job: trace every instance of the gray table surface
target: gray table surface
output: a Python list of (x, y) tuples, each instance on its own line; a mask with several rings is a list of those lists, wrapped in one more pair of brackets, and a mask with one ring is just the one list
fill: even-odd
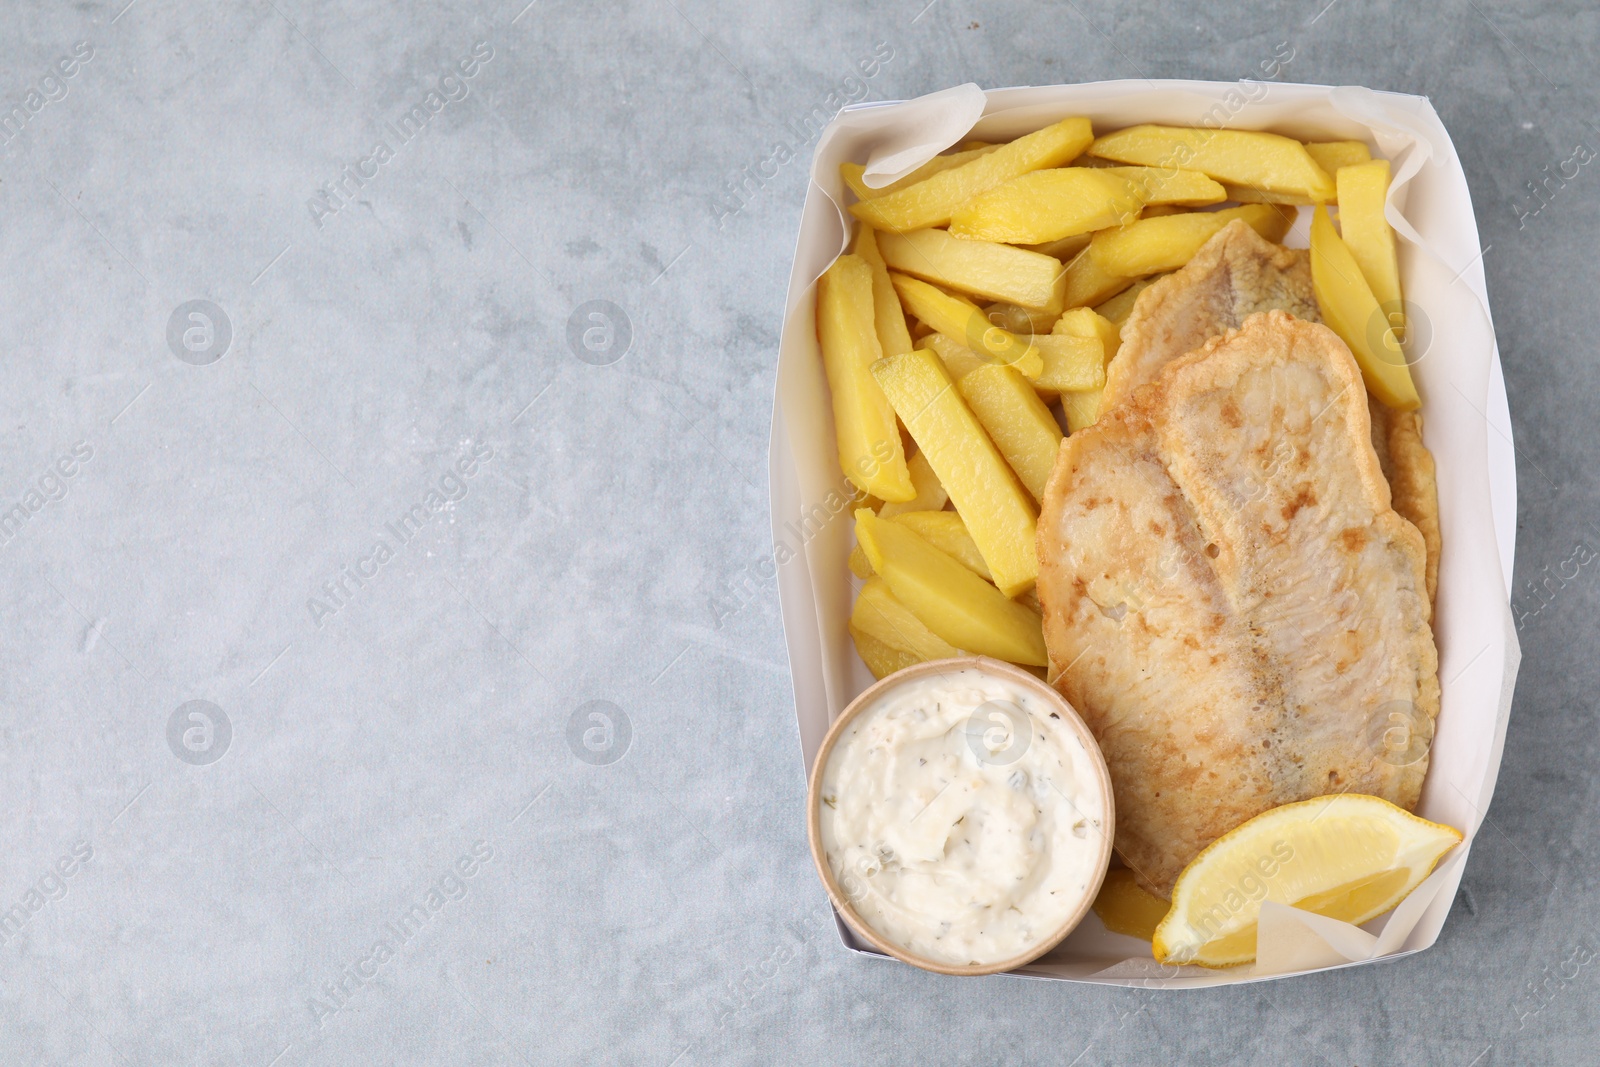
[[(0, 32), (0, 102), (21, 107), (0, 135), (0, 336), (6, 368), (0, 398), (0, 826), (0, 1063), (53, 1064), (981, 1063), (1478, 1064), (1593, 1062), (1600, 992), (1593, 640), (1599, 568), (1563, 564), (1599, 540), (1594, 310), (1600, 17), (1592, 7), (1464, 0), (1403, 10), (1366, 2), (1010, 5), (949, 0), (778, 8), (703, 0), (398, 4), (112, 2), (8, 5)], [(850, 955), (838, 945), (804, 844), (798, 744), (775, 588), (748, 569), (770, 550), (765, 460), (780, 316), (810, 150), (803, 117), (842, 98), (899, 99), (969, 80), (987, 86), (1138, 77), (1263, 77), (1426, 93), (1457, 140), (1475, 200), (1519, 448), (1519, 582), (1564, 570), (1550, 604), (1524, 599), (1522, 675), (1494, 806), (1439, 945), (1400, 962), (1230, 990), (1169, 994), (1003, 979), (953, 981)], [(728, 190), (783, 142), (797, 154), (739, 202)], [(609, 321), (573, 317), (588, 301), (610, 301)], [(1544, 203), (1525, 185), (1557, 173)]]

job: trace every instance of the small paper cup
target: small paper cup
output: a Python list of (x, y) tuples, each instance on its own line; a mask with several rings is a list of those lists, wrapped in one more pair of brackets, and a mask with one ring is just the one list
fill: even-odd
[[(808, 838), (815, 866), (834, 907), (856, 933), (883, 953), (927, 971), (952, 976), (978, 976), (999, 973), (1022, 967), (1055, 948), (1087, 915), (1109, 868), (1115, 825), (1114, 803), (1108, 770), (1095, 738), (1070, 704), (1053, 688), (1034, 675), (1011, 664), (986, 657), (972, 656), (919, 663), (885, 677), (861, 692), (831, 725), (812, 764), (807, 799)], [(1024, 688), (1055, 714), (1082, 743), (1092, 769), (1092, 781), (1082, 784), (1098, 793), (1102, 801), (1104, 814), (1092, 883), (1080, 904), (1056, 930), (1019, 955), (992, 963), (955, 965), (918, 956), (891, 942), (872, 928), (855, 910), (828, 863), (821, 840), (820, 795), (822, 779), (832, 751), (844, 728), (885, 692), (928, 675), (964, 669), (977, 670)]]

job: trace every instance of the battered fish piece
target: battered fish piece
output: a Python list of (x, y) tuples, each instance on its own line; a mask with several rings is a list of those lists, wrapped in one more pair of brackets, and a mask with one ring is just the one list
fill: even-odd
[(1310, 274), (1309, 252), (1268, 242), (1242, 220), (1235, 220), (1212, 237), (1184, 267), (1142, 291), (1122, 330), (1120, 348), (1109, 366), (1101, 404), (1102, 412), (1154, 378), (1170, 361), (1196, 350), (1213, 337), (1240, 326), (1250, 314), (1280, 309), (1307, 321), (1321, 321)]
[[(1276, 311), (1258, 315), (1168, 367), (1085, 430), (1066, 438), (1045, 495), (1038, 530), (1040, 597), (1054, 683), (1093, 728), (1111, 770), (1117, 810), (1116, 847), (1145, 888), (1167, 898), (1182, 868), (1213, 840), (1259, 813), (1292, 801), (1347, 791), (1380, 796), (1410, 810), (1418, 801), (1440, 697), (1422, 535), (1395, 511), (1373, 449), (1365, 391), (1353, 356), (1329, 329)], [(1397, 709), (1408, 719), (1418, 744), (1398, 758), (1383, 742)]]
[(1368, 399), (1373, 443), (1382, 471), (1391, 488), (1392, 505), (1397, 512), (1415, 525), (1423, 537), (1427, 552), (1427, 587), (1430, 603), (1436, 597), (1442, 538), (1439, 514), (1435, 461), (1422, 440), (1422, 421), (1420, 411), (1403, 412), (1388, 408), (1374, 399)]
[[(1185, 267), (1151, 285), (1139, 298), (1122, 329), (1122, 343), (1108, 370), (1100, 408), (1102, 412), (1157, 376), (1167, 364), (1242, 323), (1250, 314), (1277, 309), (1311, 322), (1320, 321), (1306, 250), (1290, 249), (1263, 239), (1247, 224), (1237, 219), (1209, 240)], [(1397, 512), (1419, 528), (1428, 550), (1427, 584), (1430, 603), (1436, 592), (1441, 541), (1434, 460), (1422, 442), (1420, 414), (1392, 411), (1375, 402), (1371, 406), (1374, 445)]]

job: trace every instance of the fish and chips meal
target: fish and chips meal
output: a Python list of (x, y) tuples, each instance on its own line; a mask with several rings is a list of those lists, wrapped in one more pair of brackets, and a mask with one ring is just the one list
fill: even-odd
[[(1412, 379), (1396, 241), (1385, 215), (1391, 168), (1360, 141), (1305, 143), (1278, 133), (1146, 125), (1100, 132), (1075, 116), (1003, 144), (966, 142), (880, 189), (867, 186), (862, 165), (841, 167), (855, 233), (817, 284), (816, 329), (831, 395), (840, 467), (857, 492), (851, 571), (860, 583), (847, 629), (861, 660), (879, 680), (914, 665), (976, 655), (1013, 664), (1049, 682), (1090, 729), (1110, 774), (1116, 867), (1106, 873), (1093, 908), (1108, 930), (1144, 939), (1158, 962), (1223, 967), (1254, 961), (1261, 904), (1269, 900), (1359, 925), (1389, 912), (1463, 835), (1416, 816), (1441, 697), (1432, 619), (1442, 543), (1433, 456), (1422, 441), (1422, 400)], [(1069, 771), (1030, 770), (1024, 793), (1040, 804), (996, 804), (996, 775), (947, 710), (952, 733), (937, 768), (871, 787), (895, 795), (895, 809), (871, 810), (871, 797), (832, 797), (877, 831), (851, 846), (875, 858), (845, 917), (883, 937), (915, 928), (922, 951), (947, 960), (1032, 922), (951, 880), (993, 878), (983, 858), (1030, 834), (1055, 791), (1072, 796)], [(1054, 877), (1044, 859), (1014, 871), (1013, 902)], [(1310, 248), (1282, 244), (1306, 210)], [(937, 946), (940, 926), (962, 932), (959, 946)], [(970, 857), (958, 876), (947, 859)]]

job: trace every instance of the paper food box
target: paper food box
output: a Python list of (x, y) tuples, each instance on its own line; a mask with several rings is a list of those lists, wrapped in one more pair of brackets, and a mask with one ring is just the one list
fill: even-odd
[[(869, 184), (883, 184), (964, 140), (1007, 141), (1069, 116), (1088, 116), (1098, 133), (1141, 123), (1269, 131), (1312, 141), (1356, 139), (1391, 162), (1393, 176), (1387, 216), (1395, 232), (1408, 312), (1432, 334), (1412, 371), (1423, 399), (1424, 438), (1436, 461), (1443, 544), (1434, 621), (1442, 701), (1418, 815), (1462, 830), (1467, 837), (1396, 910), (1360, 928), (1269, 903), (1263, 910), (1257, 963), (1227, 970), (1158, 965), (1145, 942), (1108, 932), (1092, 913), (1057, 949), (1016, 973), (1035, 978), (1168, 989), (1230, 984), (1366, 963), (1424, 950), (1439, 938), (1496, 779), (1520, 653), (1509, 608), (1516, 511), (1515, 467), (1508, 408), (1487, 299), (1478, 234), (1465, 177), (1447, 131), (1427, 99), (1366, 89), (1262, 82), (1120, 81), (984, 91), (970, 84), (911, 101), (854, 106), (840, 113), (821, 136), (813, 163), (785, 308), (770, 451), (770, 486), (776, 571), (806, 771), (831, 721), (873, 680), (846, 632), (856, 584), (846, 564), (853, 538), (848, 486), (837, 462), (829, 394), (814, 327), (815, 280), (846, 246), (850, 232), (840, 162), (866, 164)], [(1303, 209), (1285, 244), (1306, 247), (1310, 215)], [(839, 921), (840, 938), (853, 951), (878, 955)]]

